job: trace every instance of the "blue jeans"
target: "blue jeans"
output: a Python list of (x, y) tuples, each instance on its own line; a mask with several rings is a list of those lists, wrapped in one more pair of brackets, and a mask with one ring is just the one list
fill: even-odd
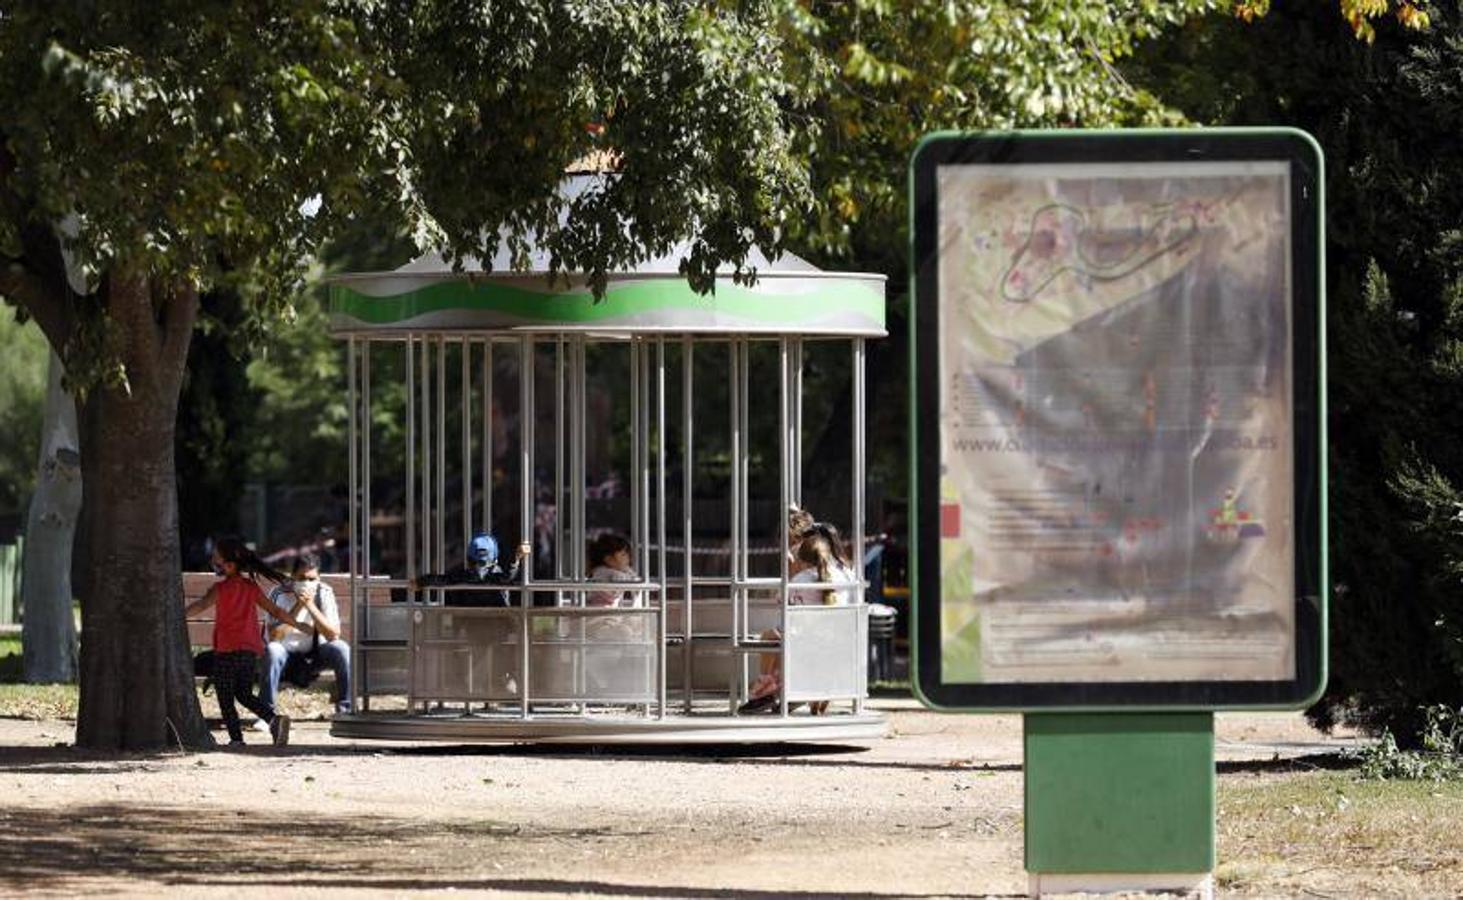
[(349, 645), (343, 640), (338, 639), (318, 643), (312, 653), (291, 653), (279, 642), (269, 642), (266, 647), (265, 671), (261, 686), (260, 699), (267, 708), (273, 709), (280, 682), (287, 667), (301, 667), (311, 680), (323, 668), (330, 668), (335, 676), (337, 694), (336, 713), (347, 713), (351, 712), (350, 652)]

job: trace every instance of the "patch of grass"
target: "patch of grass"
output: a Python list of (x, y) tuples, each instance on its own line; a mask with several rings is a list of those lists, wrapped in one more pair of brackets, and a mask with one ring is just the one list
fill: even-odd
[(1222, 779), (1219, 793), (1218, 880), (1230, 893), (1295, 894), (1311, 890), (1347, 896), (1378, 895), (1415, 896), (1451, 894), (1463, 880), (1463, 783), (1359, 780), (1355, 771), (1321, 771)]
[(74, 720), (77, 714), (79, 690), (76, 684), (31, 685), (25, 684), (0, 684), (0, 717), (37, 720), (46, 719)]
[(19, 636), (7, 635), (0, 638), (0, 684), (18, 683), (23, 678), (23, 662), (21, 641)]

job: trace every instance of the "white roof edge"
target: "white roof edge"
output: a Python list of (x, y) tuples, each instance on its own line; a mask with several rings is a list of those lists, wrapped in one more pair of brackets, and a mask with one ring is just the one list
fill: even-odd
[[(338, 273), (321, 279), (326, 283), (341, 283), (371, 280), (408, 279), (419, 281), (436, 277), (442, 281), (476, 281), (494, 279), (548, 278), (550, 273), (545, 270), (496, 271), (467, 270), (459, 272), (445, 271), (415, 271), (399, 269), (390, 271)], [(887, 276), (881, 273), (830, 271), (815, 268), (807, 271), (769, 270), (756, 270), (756, 280), (793, 278), (797, 279), (887, 281)], [(681, 273), (657, 271), (619, 271), (606, 273), (610, 281), (624, 280), (685, 279)], [(581, 273), (561, 273), (554, 275), (555, 279), (568, 278), (571, 282), (584, 280), (586, 276)], [(718, 276), (718, 280), (730, 281), (730, 273)]]

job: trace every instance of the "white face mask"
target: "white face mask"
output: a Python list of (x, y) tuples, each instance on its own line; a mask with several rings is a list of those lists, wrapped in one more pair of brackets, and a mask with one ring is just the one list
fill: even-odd
[(476, 561), (472, 563), (473, 570), (478, 577), (483, 577), (492, 570), (494, 561), (483, 560), (485, 561)]

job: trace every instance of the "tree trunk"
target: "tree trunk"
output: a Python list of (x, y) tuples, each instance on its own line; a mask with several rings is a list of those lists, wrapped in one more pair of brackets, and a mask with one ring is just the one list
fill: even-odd
[(76, 743), (86, 748), (136, 750), (172, 746), (205, 747), (214, 745), (194, 692), (190, 652), (183, 618), (174, 454), (174, 434), (178, 399), (197, 302), (196, 293), (183, 287), (158, 298), (159, 287), (143, 278), (113, 271), (107, 291), (107, 316), (119, 333), (128, 383), (96, 387), (81, 404), (81, 426), (84, 497), (81, 526), (88, 549), (82, 611), (80, 707)]
[(53, 350), (50, 360), (46, 404), (37, 480), (28, 515), (22, 579), (24, 622), (22, 631), (24, 680), (30, 683), (75, 682), (77, 675), (77, 638), (72, 610), (71, 565), (73, 540), (82, 499), (82, 487), (75, 406), (72, 397), (62, 389), (62, 364)]

